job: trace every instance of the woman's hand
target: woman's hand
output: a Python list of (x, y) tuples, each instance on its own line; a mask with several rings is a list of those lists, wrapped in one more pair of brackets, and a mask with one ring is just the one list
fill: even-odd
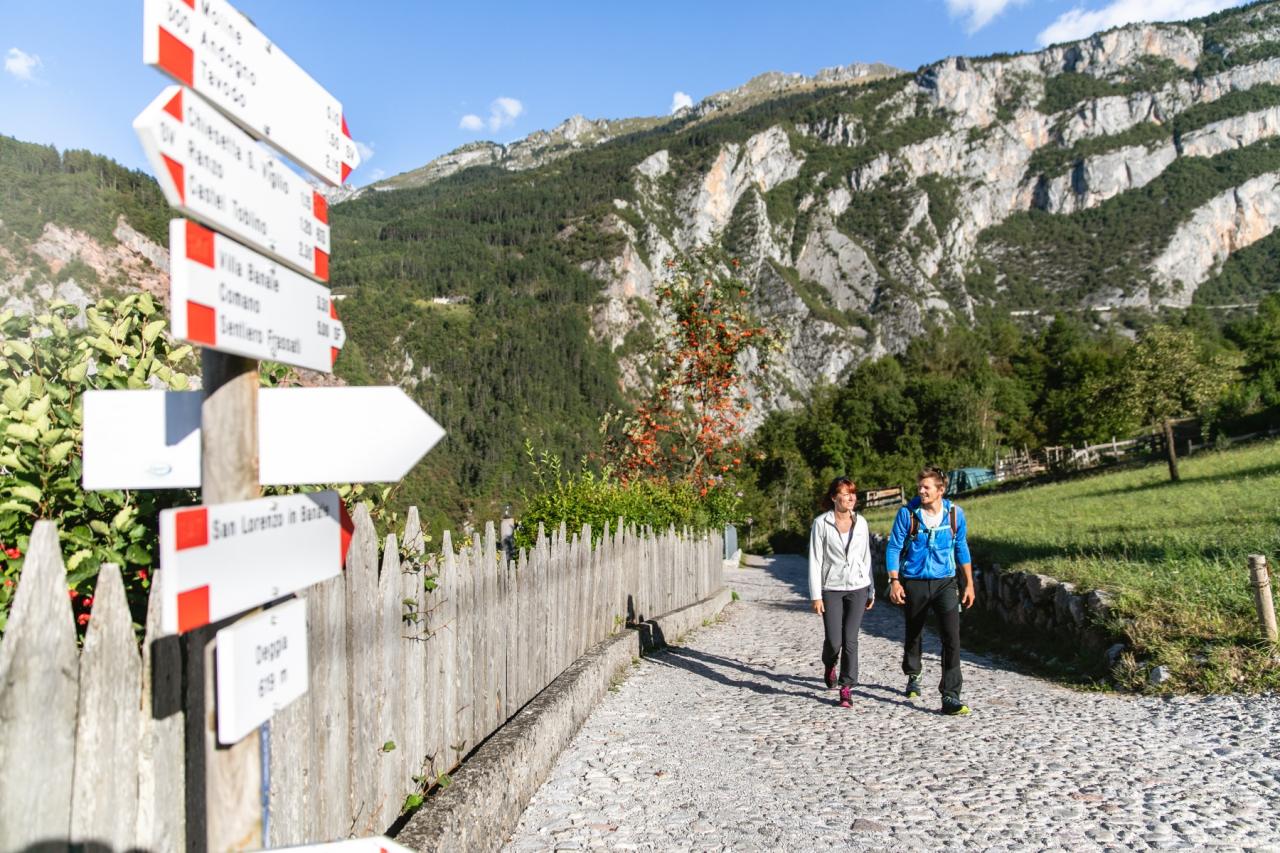
[(823, 601), (820, 599), (812, 600), (812, 608), (815, 613), (819, 615), (824, 615), (825, 610)]
[(864, 610), (869, 611), (873, 608), (875, 601), (874, 597), (868, 597)]

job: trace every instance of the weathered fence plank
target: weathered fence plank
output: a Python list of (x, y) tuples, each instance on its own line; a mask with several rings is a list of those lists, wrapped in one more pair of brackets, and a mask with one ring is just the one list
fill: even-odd
[(426, 686), (429, 640), (426, 593), (424, 586), (426, 571), (422, 561), (424, 543), (419, 523), (417, 509), (413, 506), (408, 513), (401, 547), (405, 557), (400, 576), (403, 606), (412, 616), (402, 624), (402, 634), (407, 638), (400, 641), (402, 652), (400, 680), (402, 686), (390, 700), (399, 702), (404, 731), (402, 780), (406, 793), (415, 789), (414, 776), (422, 776), (425, 772), (427, 718), (426, 713)]
[[(15, 850), (44, 841), (52, 851), (66, 844), (70, 829), (78, 685), (78, 657), (75, 632), (56, 527), (52, 521), (38, 521), (33, 530), (0, 652), (0, 849)], [(40, 773), (29, 773), (28, 768), (40, 768)]]
[(177, 636), (162, 637), (160, 627), (162, 594), (161, 589), (166, 580), (165, 572), (152, 574), (142, 653), (141, 692), (138, 747), (138, 810), (134, 836), (140, 844), (147, 844), (158, 850), (182, 850), (186, 848), (184, 802), (185, 768), (184, 715), (181, 704), (181, 654)]
[[(313, 830), (309, 812), (318, 805), (313, 788), (311, 736), (314, 728), (311, 716), (312, 706), (304, 694), (274, 714), (269, 725), (270, 769), (270, 801), (268, 829), (268, 842), (271, 847), (305, 843)], [(308, 627), (315, 618), (312, 599), (313, 588), (298, 596), (306, 601)], [(314, 649), (308, 643), (308, 692), (313, 691), (312, 674), (316, 668), (313, 659)]]
[(378, 755), (380, 778), (376, 803), (370, 817), (377, 822), (371, 824), (371, 832), (377, 832), (394, 821), (409, 789), (405, 745), (403, 703), (398, 694), (405, 688), (401, 678), (404, 668), (405, 647), (401, 595), (401, 563), (397, 536), (393, 533), (386, 537), (378, 583), (379, 605), (373, 617), (377, 630), (376, 679), (371, 688), (378, 698), (380, 751)]
[(379, 612), (378, 581), (378, 542), (367, 509), (361, 504), (353, 515), (354, 531), (348, 554), (347, 585), (348, 691), (351, 710), (350, 733), (351, 816), (358, 835), (367, 835), (382, 831), (376, 811), (381, 780), (382, 717), (379, 707), (380, 697), (375, 685), (381, 680), (379, 646), (379, 625), (375, 615)]
[[(71, 825), (71, 839), (74, 844), (98, 843), (109, 849), (122, 849), (132, 844), (137, 815), (138, 702), (120, 702), (120, 695), (139, 697), (141, 690), (141, 663), (119, 566), (108, 562), (99, 569), (90, 620), (79, 662), (79, 704), (77, 718)], [(116, 779), (115, 784), (103, 785), (103, 779)]]
[(436, 608), (439, 620), (439, 636), (444, 640), (438, 675), (441, 695), (440, 710), (441, 752), (436, 765), (437, 775), (453, 768), (459, 760), (458, 693), (458, 638), (459, 634), (458, 621), (459, 584), (457, 566), (449, 531), (442, 534), (442, 552), (441, 571), (437, 593), (442, 596)]
[(308, 695), (301, 700), (309, 702), (311, 727), (308, 736), (311, 754), (310, 764), (316, 781), (311, 818), (316, 823), (308, 831), (309, 839), (333, 840), (347, 837), (353, 827), (351, 781), (351, 716), (347, 613), (347, 577), (346, 573), (310, 588), (307, 596), (308, 648), (310, 663), (310, 681)]

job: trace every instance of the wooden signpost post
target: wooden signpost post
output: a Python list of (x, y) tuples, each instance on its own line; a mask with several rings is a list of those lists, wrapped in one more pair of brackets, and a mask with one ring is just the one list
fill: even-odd
[[(397, 388), (258, 389), (258, 358), (329, 372), (346, 338), (327, 288), (330, 246), (326, 200), (262, 144), (264, 140), (324, 182), (338, 186), (360, 161), (339, 102), (224, 0), (143, 0), (144, 60), (182, 83), (163, 90), (133, 124), (169, 203), (188, 217), (170, 223), (171, 325), (175, 336), (202, 346), (202, 392), (101, 391), (84, 395), (84, 487), (88, 489), (201, 487), (201, 506), (164, 511), (160, 519), (164, 630), (183, 634), (185, 653), (187, 836), (189, 850), (238, 850), (266, 846), (260, 732), (272, 713), (308, 689), (305, 602), (279, 599), (340, 572), (346, 543), (335, 491), (260, 498), (260, 485), (397, 480), (444, 435), (440, 427)], [(402, 850), (385, 839), (364, 839), (317, 847), (335, 851)], [(276, 602), (266, 610), (232, 623), (241, 613)]]

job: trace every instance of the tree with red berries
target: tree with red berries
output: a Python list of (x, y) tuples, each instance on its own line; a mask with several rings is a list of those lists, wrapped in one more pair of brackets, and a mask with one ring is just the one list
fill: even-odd
[(618, 476), (624, 481), (646, 478), (691, 482), (703, 495), (742, 463), (742, 418), (752, 407), (743, 388), (743, 367), (751, 360), (753, 370), (763, 369), (775, 338), (747, 310), (748, 288), (737, 277), (739, 261), (726, 260), (706, 251), (667, 262), (667, 275), (657, 292), (657, 303), (667, 325), (658, 335), (649, 359), (657, 377), (651, 393), (622, 424), (609, 446)]

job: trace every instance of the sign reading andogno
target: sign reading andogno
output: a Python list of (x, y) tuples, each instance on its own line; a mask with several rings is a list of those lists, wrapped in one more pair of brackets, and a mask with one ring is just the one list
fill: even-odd
[(305, 601), (295, 599), (239, 621), (216, 633), (217, 735), (221, 744), (236, 743), (286, 705), (305, 694), (308, 687), (308, 662)]
[(163, 586), (162, 629), (165, 634), (183, 633), (243, 612), (339, 574), (341, 568), (343, 543), (338, 495), (333, 490), (168, 510), (160, 512), (160, 566), (167, 576)]
[(341, 103), (266, 37), (245, 16), (224, 0), (144, 0), (143, 60), (199, 93), (257, 138), (265, 139), (298, 163), (332, 185), (340, 185), (360, 162), (358, 150), (348, 131)]
[(258, 359), (268, 359), (329, 373), (346, 338), (328, 289), (193, 221), (177, 219), (170, 222), (170, 292), (171, 328), (175, 337), (217, 350)]
[(329, 278), (330, 237), (327, 201), (305, 180), (215, 110), (180, 86), (168, 86), (132, 123), (170, 206), (322, 282)]

